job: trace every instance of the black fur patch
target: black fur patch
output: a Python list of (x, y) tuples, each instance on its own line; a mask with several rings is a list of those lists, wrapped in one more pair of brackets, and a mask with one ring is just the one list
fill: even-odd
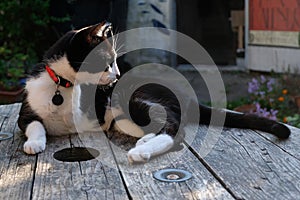
[(42, 123), (44, 123), (43, 122), (42, 118), (37, 115), (32, 109), (29, 104), (27, 100), (27, 94), (25, 91), (24, 98), (20, 111), (18, 121), (18, 125), (20, 129), (24, 132), (29, 124), (34, 121), (38, 121)]

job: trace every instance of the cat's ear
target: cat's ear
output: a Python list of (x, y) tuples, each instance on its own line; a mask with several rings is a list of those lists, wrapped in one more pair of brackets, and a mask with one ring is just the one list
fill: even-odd
[(111, 30), (111, 23), (106, 21), (104, 21), (100, 23), (92, 26), (92, 27), (89, 28), (89, 36), (95, 36), (102, 37), (106, 36), (106, 32)]

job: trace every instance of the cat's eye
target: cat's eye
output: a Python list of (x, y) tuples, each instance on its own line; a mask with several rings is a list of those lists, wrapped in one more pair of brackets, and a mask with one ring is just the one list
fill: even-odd
[(109, 29), (107, 29), (104, 33), (105, 38), (109, 38), (112, 37), (112, 31), (110, 27)]
[(92, 37), (93, 40), (98, 43), (102, 41), (101, 37), (98, 36), (96, 35)]

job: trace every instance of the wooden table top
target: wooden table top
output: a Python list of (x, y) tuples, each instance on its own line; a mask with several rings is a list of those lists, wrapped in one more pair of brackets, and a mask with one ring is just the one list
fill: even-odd
[[(280, 140), (269, 134), (257, 131), (225, 128), (219, 136), (217, 132), (219, 128), (210, 129), (211, 134), (207, 134), (208, 127), (204, 126), (186, 128), (187, 135), (183, 150), (166, 154), (150, 160), (149, 163), (132, 165), (127, 162), (126, 151), (110, 142), (104, 134), (94, 133), (56, 137), (48, 137), (46, 150), (38, 155), (26, 155), (23, 151), (23, 145), (26, 138), (18, 127), (17, 122), (20, 104), (0, 105), (0, 131), (13, 133), (13, 137), (6, 140), (0, 141), (0, 199), (20, 200), (31, 199), (111, 199), (241, 199), (300, 199), (300, 130), (295, 128), (291, 127), (292, 133), (288, 140)], [(53, 157), (54, 153), (65, 148), (72, 148), (75, 147), (89, 147), (99, 150), (99, 156), (92, 160), (76, 162), (62, 162)], [(186, 170), (192, 174), (192, 178), (186, 181), (169, 183), (159, 181), (153, 178), (153, 173), (164, 168), (173, 168)], [(215, 132), (217, 136), (210, 138)], [(206, 149), (208, 154), (204, 156)]]

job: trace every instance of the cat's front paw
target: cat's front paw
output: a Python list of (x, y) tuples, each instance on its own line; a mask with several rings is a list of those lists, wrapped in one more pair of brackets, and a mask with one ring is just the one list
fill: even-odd
[(127, 155), (129, 163), (132, 163), (130, 164), (137, 162), (148, 162), (151, 156), (151, 152), (146, 148), (142, 145), (141, 145), (139, 146), (138, 146), (130, 150)]
[(25, 142), (23, 148), (24, 146), (24, 152), (28, 154), (36, 154), (41, 152), (45, 150), (46, 146), (46, 143), (44, 141), (40, 140), (29, 140)]

